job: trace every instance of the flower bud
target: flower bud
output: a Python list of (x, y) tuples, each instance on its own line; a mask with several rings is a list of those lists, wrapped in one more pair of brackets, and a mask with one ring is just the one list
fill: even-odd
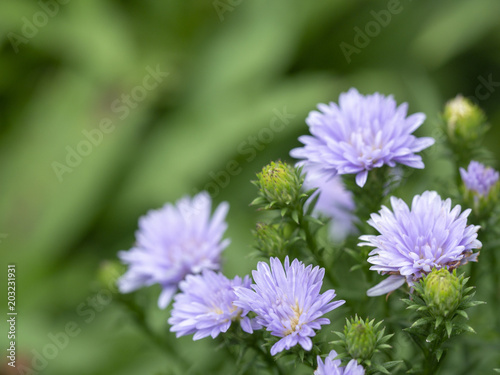
[(462, 284), (460, 278), (456, 276), (456, 271), (451, 272), (445, 268), (439, 270), (434, 269), (423, 279), (423, 298), (429, 308), (431, 313), (435, 316), (440, 316), (444, 317), (451, 316), (456, 310), (461, 303), (462, 295)]
[(256, 241), (255, 247), (259, 251), (267, 256), (276, 256), (281, 255), (284, 251), (286, 243), (284, 232), (283, 228), (275, 224), (257, 223), (256, 228), (254, 234)]
[(481, 109), (469, 100), (459, 95), (457, 97), (447, 102), (443, 115), (447, 125), (448, 137), (453, 141), (473, 141), (480, 137), (486, 131), (485, 116)]
[(261, 196), (272, 206), (285, 207), (293, 204), (299, 198), (303, 180), (299, 173), (294, 167), (280, 161), (278, 163), (272, 162), (263, 168), (261, 172), (257, 174), (258, 181), (256, 181), (256, 185), (259, 187)]
[(101, 263), (99, 267), (98, 274), (98, 279), (102, 286), (108, 289), (114, 293), (118, 291), (116, 284), (117, 280), (126, 272), (126, 268), (123, 264), (118, 261), (112, 261), (106, 260)]
[(369, 360), (372, 356), (377, 346), (377, 336), (375, 327), (373, 325), (373, 321), (369, 323), (368, 319), (364, 321), (356, 316), (356, 317), (347, 322), (344, 330), (345, 334), (345, 340), (347, 345), (347, 349), (351, 357), (360, 361)]

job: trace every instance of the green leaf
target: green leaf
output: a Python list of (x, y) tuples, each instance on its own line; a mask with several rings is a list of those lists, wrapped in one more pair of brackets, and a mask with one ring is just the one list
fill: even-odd
[(468, 320), (469, 318), (467, 313), (463, 310), (457, 310), (455, 313), (458, 315), (460, 315), (466, 319)]
[(380, 372), (385, 374), (389, 374), (390, 375), (390, 373), (386, 368), (379, 364), (376, 364), (372, 367), (376, 370)]
[(354, 271), (362, 268), (363, 266), (361, 264), (357, 264), (353, 266), (349, 269), (349, 272), (353, 272)]
[(318, 219), (313, 217), (314, 216), (308, 216), (307, 215), (306, 220), (312, 223), (316, 224), (320, 226), (324, 226), (325, 224), (326, 223)]
[(445, 326), (448, 337), (449, 338), (450, 338), (452, 333), (453, 327), (453, 325), (451, 321), (450, 320), (446, 320), (445, 322)]
[(394, 361), (389, 361), (384, 363), (384, 367), (387, 369), (393, 368), (394, 367), (398, 365), (403, 363), (403, 360), (398, 360)]
[(475, 334), (476, 333), (474, 329), (470, 326), (464, 323), (454, 323), (454, 328), (459, 330), (461, 331), (473, 333)]
[(443, 317), (442, 316), (438, 316), (436, 319), (435, 325), (435, 329), (437, 329), (440, 324), (442, 323), (443, 319)]
[(443, 354), (444, 350), (440, 348), (438, 349), (437, 349), (435, 353), (437, 361), (439, 362)]
[(436, 332), (432, 332), (431, 334), (427, 336), (426, 341), (426, 342), (430, 342), (429, 343), (433, 341), (438, 338), (438, 336)]
[(250, 204), (250, 206), (261, 205), (266, 202), (264, 198), (259, 196), (260, 197), (255, 198)]
[(429, 323), (431, 320), (431, 318), (427, 317), (423, 317), (425, 318), (421, 318), (414, 322), (410, 328), (412, 328)]

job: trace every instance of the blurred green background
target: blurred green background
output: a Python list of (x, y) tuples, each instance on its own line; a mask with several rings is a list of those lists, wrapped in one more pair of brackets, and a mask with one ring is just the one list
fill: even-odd
[[(5, 285), (7, 263), (17, 264), (17, 363), (32, 367), (33, 358), (51, 343), (50, 334), (63, 332), (68, 322), (75, 322), (81, 331), (43, 366), (42, 374), (175, 374), (179, 361), (153, 346), (118, 305), (91, 301), (101, 289), (96, 276), (102, 260), (115, 259), (118, 250), (131, 248), (139, 216), (168, 202), (208, 187), (215, 201), (230, 201), (228, 237), (233, 241), (225, 253), (225, 271), (228, 276), (250, 272), (257, 261), (245, 259), (252, 242), (251, 231), (258, 215), (248, 205), (256, 193), (249, 181), (263, 165), (277, 158), (287, 159), (289, 150), (299, 144), (296, 137), (307, 132), (304, 117), (320, 102), (337, 101), (339, 93), (355, 86), (365, 95), (376, 91), (394, 95), (398, 103), (408, 101), (411, 113), (422, 111), (429, 117), (416, 134), (434, 136), (443, 104), (458, 93), (472, 98), (486, 111), (492, 125), (488, 139), (499, 160), (500, 120), (500, 4), (499, 0), (327, 1), (172, 0), (4, 1), (0, 2), (0, 112), (0, 219), (1, 285)], [(222, 364), (209, 339), (194, 343), (189, 336), (176, 341), (182, 356), (195, 364), (190, 373), (236, 373), (231, 363)], [(418, 172), (407, 194), (428, 190), (438, 176), (450, 175), (446, 160), (438, 160), (439, 152), (424, 154), (426, 173)], [(151, 288), (152, 324), (167, 334), (166, 312), (155, 309), (156, 288)], [(228, 183), (220, 180), (229, 165), (234, 174)], [(340, 44), (357, 49), (346, 58)], [(345, 311), (331, 315), (343, 323)], [(94, 144), (88, 143), (86, 134), (93, 134)], [(357, 37), (360, 30), (373, 36)], [(2, 342), (7, 342), (2, 322)]]

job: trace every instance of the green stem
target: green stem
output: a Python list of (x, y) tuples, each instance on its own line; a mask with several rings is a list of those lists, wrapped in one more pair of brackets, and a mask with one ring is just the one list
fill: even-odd
[(268, 366), (268, 367), (272, 372), (276, 371), (278, 375), (283, 375), (285, 374), (279, 365), (275, 360), (270, 354), (268, 351), (267, 351), (260, 345), (254, 340), (250, 340), (249, 344), (251, 344), (249, 346), (256, 351)]
[[(414, 341), (423, 353), (424, 359), (423, 375), (435, 375), (443, 362), (446, 354), (444, 352), (438, 362), (435, 354), (437, 350), (441, 348), (442, 344), (446, 341), (446, 334), (442, 326), (438, 334), (438, 338), (431, 343), (430, 348), (427, 347), (423, 338), (412, 333), (408, 332), (413, 341)], [(428, 327), (432, 330), (432, 325)]]
[[(488, 247), (486, 250), (490, 258), (490, 273), (493, 278), (493, 285), (492, 292), (493, 304), (496, 306), (495, 311), (499, 311), (500, 307), (500, 274), (498, 271), (499, 267), (497, 255), (492, 247)], [(500, 329), (500, 314), (496, 313), (495, 323), (497, 330)]]
[(436, 374), (439, 368), (443, 362), (444, 357), (444, 353), (438, 362), (435, 354), (437, 350), (439, 350), (446, 339), (446, 333), (443, 326), (441, 326), (437, 335), (437, 338), (431, 344), (430, 349), (426, 351), (427, 354), (425, 360), (425, 370), (424, 375), (432, 375)]
[(338, 285), (335, 277), (332, 272), (332, 267), (328, 267), (325, 261), (323, 256), (319, 253), (319, 249), (316, 240), (315, 236), (311, 232), (310, 227), (308, 221), (304, 219), (303, 211), (303, 207), (298, 208), (299, 218), (299, 226), (304, 232), (307, 245), (311, 252), (315, 260), (319, 266), (325, 269), (325, 275), (329, 281), (333, 285)]
[(142, 330), (145, 335), (151, 339), (161, 350), (166, 352), (181, 365), (184, 369), (188, 369), (191, 365), (178, 353), (177, 348), (168, 341), (163, 339), (156, 334), (147, 323), (145, 314), (143, 310), (132, 298), (131, 296), (118, 295), (117, 299), (122, 305), (126, 307), (129, 312), (132, 316), (138, 327)]

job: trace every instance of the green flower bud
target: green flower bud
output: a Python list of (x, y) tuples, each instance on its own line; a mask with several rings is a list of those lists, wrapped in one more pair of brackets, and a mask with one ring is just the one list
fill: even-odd
[(102, 286), (108, 289), (113, 293), (117, 293), (118, 291), (116, 283), (118, 279), (126, 272), (126, 268), (123, 264), (118, 261), (112, 261), (106, 260), (101, 263), (98, 272), (98, 279)]
[(429, 308), (431, 313), (435, 316), (447, 317), (452, 315), (457, 309), (461, 302), (462, 296), (462, 283), (459, 277), (456, 276), (456, 271), (454, 270), (452, 274), (446, 269), (434, 269), (423, 279), (423, 298)]
[(370, 360), (377, 346), (377, 335), (375, 327), (373, 325), (373, 321), (369, 322), (368, 319), (364, 321), (356, 316), (356, 317), (347, 322), (344, 331), (347, 350), (352, 358), (362, 361)]
[(261, 196), (269, 203), (269, 209), (274, 206), (281, 207), (285, 207), (291, 205), (298, 200), (301, 193), (301, 190), (303, 179), (294, 167), (280, 161), (278, 163), (272, 162), (269, 165), (265, 166), (261, 172), (256, 175), (258, 179), (255, 183), (259, 188)]
[(277, 256), (283, 253), (285, 246), (285, 242), (284, 238), (283, 229), (278, 225), (272, 225), (264, 223), (257, 223), (254, 233), (256, 241), (256, 246), (257, 250), (263, 253), (267, 256)]
[(448, 137), (453, 141), (473, 141), (480, 137), (486, 131), (485, 116), (481, 109), (469, 100), (459, 95), (457, 97), (447, 102), (443, 115), (447, 125)]

